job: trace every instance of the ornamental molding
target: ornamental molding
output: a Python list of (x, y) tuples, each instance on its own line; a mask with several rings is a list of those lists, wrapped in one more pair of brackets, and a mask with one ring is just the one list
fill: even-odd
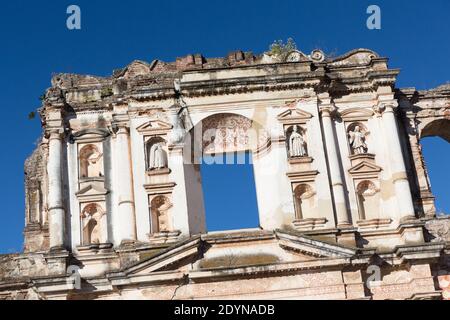
[(143, 124), (136, 128), (137, 131), (142, 135), (148, 136), (151, 135), (160, 135), (167, 134), (173, 127), (172, 125), (164, 121), (158, 119), (156, 120), (151, 120)]
[(100, 186), (92, 184), (91, 184), (79, 190), (79, 191), (75, 194), (78, 199), (83, 202), (94, 201), (101, 201), (105, 199), (106, 194), (108, 194), (108, 190)]
[(307, 121), (313, 117), (313, 115), (308, 112), (295, 108), (297, 109), (290, 109), (283, 112), (277, 116), (278, 121), (279, 121), (284, 124), (306, 124)]
[(347, 109), (343, 109), (339, 111), (339, 114), (341, 118), (345, 121), (362, 121), (367, 120), (373, 116), (374, 114), (373, 110), (372, 110), (365, 108), (349, 108)]
[(382, 168), (367, 161), (363, 160), (363, 161), (354, 166), (348, 170), (349, 173), (354, 176), (360, 177), (364, 177), (373, 176), (375, 173), (376, 177), (382, 170)]

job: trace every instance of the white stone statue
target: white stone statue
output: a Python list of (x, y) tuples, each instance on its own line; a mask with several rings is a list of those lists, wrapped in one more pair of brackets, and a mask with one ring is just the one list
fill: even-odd
[(365, 138), (366, 134), (362, 132), (361, 131), (359, 126), (356, 126), (354, 130), (349, 133), (350, 140), (349, 141), (351, 147), (353, 152), (353, 154), (363, 154), (367, 152), (367, 146), (365, 142)]
[(150, 150), (149, 157), (149, 168), (150, 170), (154, 169), (158, 169), (167, 168), (168, 165), (167, 160), (166, 154), (161, 143), (157, 143), (152, 146)]
[(302, 135), (299, 133), (299, 129), (297, 125), (294, 127), (289, 140), (289, 145), (290, 157), (302, 157), (307, 155), (306, 153), (305, 146), (305, 142)]

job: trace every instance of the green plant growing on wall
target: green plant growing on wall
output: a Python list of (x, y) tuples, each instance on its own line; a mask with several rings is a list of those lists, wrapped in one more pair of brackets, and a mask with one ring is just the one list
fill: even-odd
[(106, 87), (104, 89), (103, 87), (100, 93), (101, 94), (101, 98), (109, 97), (109, 96), (113, 95), (113, 91), (112, 88)]
[(28, 114), (28, 119), (31, 120), (35, 119), (36, 115), (37, 114), (33, 111)]
[(295, 42), (292, 38), (288, 38), (287, 42), (285, 43), (281, 40), (274, 41), (270, 47), (269, 51), (267, 53), (268, 55), (273, 56), (282, 56), (286, 55), (290, 52), (298, 49)]

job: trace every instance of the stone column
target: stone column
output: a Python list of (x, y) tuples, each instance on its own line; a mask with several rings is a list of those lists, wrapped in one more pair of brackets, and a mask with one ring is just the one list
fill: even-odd
[(60, 249), (64, 249), (65, 210), (63, 205), (62, 188), (62, 141), (62, 137), (59, 129), (50, 131), (49, 144), (49, 153), (47, 167), (49, 186), (48, 203), (49, 209), (49, 223), (50, 245), (50, 249), (55, 250)]
[(346, 202), (342, 176), (341, 174), (337, 143), (335, 139), (333, 127), (332, 113), (335, 109), (333, 105), (330, 104), (326, 105), (322, 105), (320, 108), (326, 147), (326, 152), (328, 160), (330, 179), (333, 195), (337, 221), (336, 222), (337, 226), (348, 226), (349, 224), (348, 211)]
[(118, 221), (114, 222), (118, 224), (120, 232), (119, 237), (121, 242), (132, 242), (136, 240), (136, 233), (135, 212), (132, 176), (130, 141), (129, 140), (129, 127), (123, 123), (119, 123), (116, 135), (116, 163), (117, 177), (116, 182), (118, 194)]
[(402, 220), (414, 219), (415, 214), (411, 192), (401, 147), (398, 129), (394, 112), (394, 108), (398, 105), (394, 100), (392, 103), (383, 104), (379, 108), (384, 111), (382, 114), (382, 121), (385, 132), (385, 136), (390, 137), (389, 142), (385, 144), (388, 151), (392, 173), (392, 178), (395, 190), (395, 196), (398, 202), (400, 218)]

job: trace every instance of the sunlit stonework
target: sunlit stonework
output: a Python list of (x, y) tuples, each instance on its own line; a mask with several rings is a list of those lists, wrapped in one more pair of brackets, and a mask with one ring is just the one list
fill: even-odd
[[(327, 58), (319, 49), (308, 55), (296, 50), (281, 56), (236, 51), (223, 58), (206, 58), (200, 55), (188, 55), (170, 63), (155, 60), (150, 63), (136, 61), (107, 77), (61, 74), (54, 76), (40, 110), (44, 135), (37, 148), (26, 162), (26, 218), (24, 253), (0, 256), (0, 299), (417, 299), (449, 299), (449, 239), (450, 219), (437, 216), (426, 167), (421, 153), (420, 138), (438, 135), (450, 142), (450, 85), (426, 91), (396, 88), (395, 83), (399, 70), (388, 68), (386, 59), (369, 50), (358, 49), (336, 58)], [(202, 156), (242, 151), (252, 152), (260, 228), (207, 233), (199, 164)], [(223, 194), (223, 202), (235, 201)]]

